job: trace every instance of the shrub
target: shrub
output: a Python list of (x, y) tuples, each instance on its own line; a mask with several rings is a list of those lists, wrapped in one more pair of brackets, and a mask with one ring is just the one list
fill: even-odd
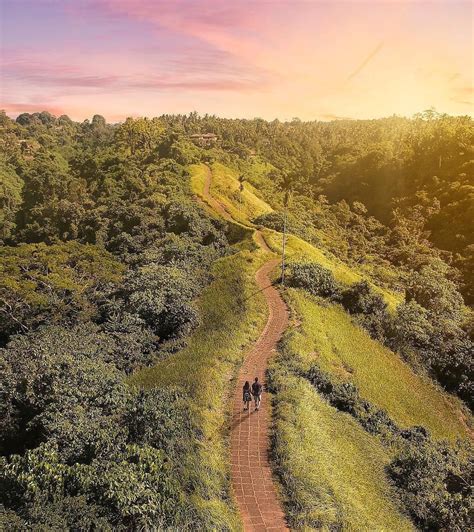
[(32, 244), (0, 248), (0, 344), (6, 342), (11, 334), (32, 330), (42, 324), (67, 323), (71, 324), (89, 319), (96, 314), (95, 299), (108, 285), (118, 283), (125, 268), (108, 253), (94, 245), (82, 245), (76, 242), (50, 245)]
[(447, 390), (457, 393), (472, 409), (474, 393), (474, 367), (472, 357), (474, 346), (472, 341), (466, 332), (458, 326), (457, 322), (449, 318), (434, 314), (413, 300), (399, 305), (394, 317), (388, 321), (386, 328), (389, 347), (411, 360), (411, 353), (416, 353), (417, 358)]
[(149, 446), (127, 445), (123, 450), (119, 450), (102, 460), (95, 460), (90, 464), (64, 465), (55, 445), (47, 443), (26, 452), (23, 456), (15, 455), (8, 459), (0, 457), (0, 504), (7, 508), (11, 516), (15, 515), (36, 526), (40, 529), (73, 530), (105, 529), (134, 530), (148, 529), (157, 525), (162, 527), (176, 525), (182, 517), (184, 495), (177, 479), (171, 474), (172, 464), (165, 457), (163, 452)]
[(158, 347), (159, 338), (153, 332), (137, 314), (119, 313), (110, 317), (108, 320), (101, 324), (101, 329), (114, 344), (114, 350), (104, 355), (104, 361), (113, 363), (118, 369), (126, 372), (127, 374), (140, 367), (151, 365), (156, 358), (156, 351)]
[[(255, 224), (264, 226), (279, 232), (283, 232), (284, 222), (284, 215), (280, 212), (275, 211), (269, 213), (263, 214), (255, 218), (253, 221)], [(291, 216), (291, 222), (295, 221)], [(288, 226), (293, 224), (289, 223)]]
[(412, 301), (400, 304), (397, 308), (394, 318), (391, 320), (388, 333), (389, 341), (390, 345), (393, 349), (403, 353), (408, 349), (425, 349), (431, 344), (434, 331), (429, 319), (429, 315), (427, 310), (413, 300)]
[(441, 262), (435, 262), (431, 264), (422, 267), (419, 272), (413, 272), (407, 282), (406, 297), (407, 301), (415, 300), (419, 304), (428, 310), (435, 316), (450, 319), (460, 323), (462, 319), (463, 298), (458, 291), (455, 283), (447, 278), (446, 266), (443, 266)]
[(474, 482), (474, 471), (472, 457), (472, 448), (459, 444), (454, 448), (445, 442), (435, 442), (425, 439), (404, 447), (402, 451), (391, 463), (388, 470), (400, 491), (401, 496), (415, 521), (423, 530), (447, 530), (455, 532), (460, 532), (470, 529), (473, 506), (472, 489)]
[(178, 461), (182, 461), (186, 453), (190, 453), (190, 448), (199, 437), (196, 426), (193, 420), (190, 408), (189, 398), (184, 395), (182, 391), (175, 389), (165, 388), (163, 389), (152, 389), (145, 391), (140, 391), (135, 398), (126, 416), (126, 422), (129, 432), (129, 441), (143, 445), (150, 445), (163, 451), (165, 455)]
[(103, 361), (114, 349), (113, 341), (102, 335), (91, 325), (69, 331), (60, 327), (50, 327), (33, 334), (16, 337), (1, 353), (10, 370), (4, 385), (4, 394), (8, 407), (3, 413), (6, 418), (0, 420), (0, 444), (4, 453), (20, 452), (46, 441), (56, 441), (62, 460), (71, 463), (75, 461), (87, 462), (100, 453), (106, 453), (125, 441), (126, 435), (120, 425), (120, 421), (126, 410), (131, 394), (124, 381), (123, 376), (113, 365)]
[(362, 281), (355, 284), (343, 291), (341, 300), (345, 309), (352, 314), (362, 314), (366, 315), (375, 314), (382, 314), (386, 312), (387, 306), (381, 295), (374, 293), (367, 281)]
[(355, 417), (368, 432), (384, 436), (390, 439), (399, 435), (401, 432), (385, 411), (377, 408), (367, 401), (363, 400), (360, 396), (357, 387), (350, 382), (337, 383), (332, 381), (329, 375), (314, 365), (307, 372), (305, 376), (311, 383), (329, 402), (334, 407)]
[(342, 293), (341, 300), (343, 307), (352, 314), (356, 315), (360, 325), (368, 331), (372, 338), (382, 342), (386, 341), (386, 334), (387, 324), (390, 318), (387, 310), (387, 306), (382, 296), (378, 294), (374, 293), (367, 281), (362, 281), (351, 286)]
[(333, 276), (332, 272), (316, 263), (291, 263), (289, 267), (288, 282), (289, 286), (299, 288), (303, 288), (312, 294), (317, 296), (335, 298), (339, 293), (339, 288)]

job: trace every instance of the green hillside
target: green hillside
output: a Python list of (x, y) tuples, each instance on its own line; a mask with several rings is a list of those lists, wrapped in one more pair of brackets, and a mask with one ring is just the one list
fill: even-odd
[(385, 468), (389, 461), (389, 454), (375, 437), (368, 434), (347, 414), (339, 413), (314, 392), (309, 384), (301, 378), (280, 376), (279, 387), (275, 402), (275, 437), (274, 454), (288, 497), (287, 503), (292, 525), (296, 528), (322, 529), (336, 527), (346, 530), (413, 530), (413, 525), (403, 513), (401, 504), (392, 486), (386, 477)]
[[(264, 404), (271, 404), (269, 457), (261, 460), (281, 501), (290, 528), (297, 530), (467, 530), (472, 493), (473, 321), (470, 307), (469, 246), (464, 215), (456, 218), (453, 229), (445, 222), (456, 203), (449, 182), (469, 168), (468, 149), (460, 156), (455, 131), (467, 138), (471, 122), (461, 117), (424, 117), (326, 124), (165, 115), (158, 118), (130, 118), (120, 124), (108, 124), (99, 114), (82, 123), (44, 113), (22, 114), (15, 122), (1, 113), (0, 303), (0, 528), (11, 530), (206, 530), (240, 531), (245, 520), (232, 487), (232, 401), (242, 360), (263, 331), (287, 327), (279, 344), (271, 343)], [(255, 272), (283, 253), (283, 227), (287, 227), (284, 286), (277, 267), (272, 273), (274, 306)], [(387, 155), (384, 164), (375, 164), (370, 154), (396, 138), (406, 146), (397, 162)], [(419, 140), (436, 160), (443, 156), (442, 178), (435, 184), (430, 161), (415, 150)], [(416, 177), (403, 199), (397, 178), (413, 171)], [(385, 179), (394, 185), (383, 193), (383, 206), (363, 188), (378, 190)], [(448, 242), (455, 229), (466, 243), (438, 248), (436, 242)], [(212, 132), (213, 144), (200, 144), (194, 135)], [(290, 311), (289, 325), (283, 318), (282, 298)], [(432, 146), (429, 140), (435, 130), (440, 136)], [(438, 192), (445, 202), (435, 207)], [(240, 474), (252, 479), (251, 469)]]
[(267, 310), (261, 294), (256, 295), (255, 272), (265, 259), (265, 254), (258, 249), (254, 242), (250, 242), (253, 251), (242, 251), (227, 258), (220, 259), (214, 266), (213, 273), (215, 280), (204, 292), (199, 303), (203, 323), (190, 338), (187, 347), (169, 359), (133, 375), (130, 382), (134, 385), (147, 388), (174, 386), (185, 389), (192, 402), (190, 407), (195, 415), (202, 434), (194, 454), (182, 457), (185, 462), (185, 474), (196, 487), (193, 497), (202, 515), (210, 514), (209, 526), (237, 528), (239, 522), (229, 498), (221, 499), (223, 493), (229, 494), (229, 467), (226, 439), (221, 432), (226, 422), (229, 385), (248, 345), (256, 340), (267, 319)]

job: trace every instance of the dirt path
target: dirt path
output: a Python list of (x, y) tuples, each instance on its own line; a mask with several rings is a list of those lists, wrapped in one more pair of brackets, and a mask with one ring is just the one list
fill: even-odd
[[(248, 411), (243, 411), (242, 394), (242, 386), (247, 379), (251, 383), (255, 377), (264, 382), (268, 361), (276, 349), (276, 345), (288, 323), (288, 313), (285, 305), (278, 292), (271, 284), (269, 273), (280, 263), (277, 258), (264, 264), (258, 271), (256, 275), (257, 284), (264, 294), (269, 308), (269, 319), (260, 337), (246, 358), (240, 370), (233, 399), (231, 439), (232, 482), (236, 498), (242, 517), (245, 531), (279, 530), (288, 530), (272, 477), (268, 454), (271, 411), (268, 395), (264, 393), (260, 410), (256, 411), (252, 408)], [(256, 234), (258, 239), (262, 235)]]
[[(256, 281), (259, 288), (264, 294), (269, 310), (267, 323), (260, 337), (247, 356), (239, 372), (232, 404), (231, 449), (231, 471), (233, 488), (244, 526), (245, 532), (270, 530), (277, 531), (288, 530), (284, 515), (273, 480), (269, 460), (269, 434), (271, 418), (271, 410), (269, 398), (264, 391), (260, 411), (243, 411), (242, 392), (243, 383), (247, 380), (252, 383), (256, 376), (263, 384), (269, 358), (273, 355), (277, 344), (288, 323), (288, 311), (278, 291), (272, 286), (269, 274), (280, 263), (279, 259), (272, 259), (263, 265), (256, 273)], [(223, 218), (233, 221), (232, 217), (224, 205), (211, 195), (212, 173), (208, 167), (203, 194), (205, 201)], [(271, 252), (262, 234), (256, 229), (255, 234), (256, 243), (265, 251)]]

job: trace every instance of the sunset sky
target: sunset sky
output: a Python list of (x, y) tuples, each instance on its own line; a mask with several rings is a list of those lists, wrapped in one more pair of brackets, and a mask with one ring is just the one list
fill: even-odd
[(408, 116), (431, 107), (452, 114), (473, 114), (473, 3), (448, 0), (425, 2), (414, 0), (343, 1), (245, 0), (1, 0), (1, 86), (0, 105), (9, 115), (44, 110), (81, 120), (99, 112), (112, 122), (122, 120), (127, 116), (154, 116), (166, 113), (187, 113), (193, 110), (228, 117), (294, 118), (328, 120), (339, 118), (370, 118), (396, 114)]

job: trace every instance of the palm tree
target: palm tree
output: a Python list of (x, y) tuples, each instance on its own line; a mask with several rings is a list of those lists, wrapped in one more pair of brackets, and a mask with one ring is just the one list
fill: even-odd
[(243, 174), (240, 174), (238, 178), (239, 184), (239, 212), (242, 213), (242, 194), (244, 190), (244, 184), (245, 178)]
[(284, 287), (285, 279), (286, 255), (285, 257), (286, 247), (287, 221), (288, 209), (292, 194), (292, 185), (294, 181), (293, 177), (294, 177), (293, 173), (284, 173), (283, 178), (280, 184), (281, 191), (284, 191), (284, 203), (283, 233), (282, 250), (281, 280), (282, 287), (283, 285)]

